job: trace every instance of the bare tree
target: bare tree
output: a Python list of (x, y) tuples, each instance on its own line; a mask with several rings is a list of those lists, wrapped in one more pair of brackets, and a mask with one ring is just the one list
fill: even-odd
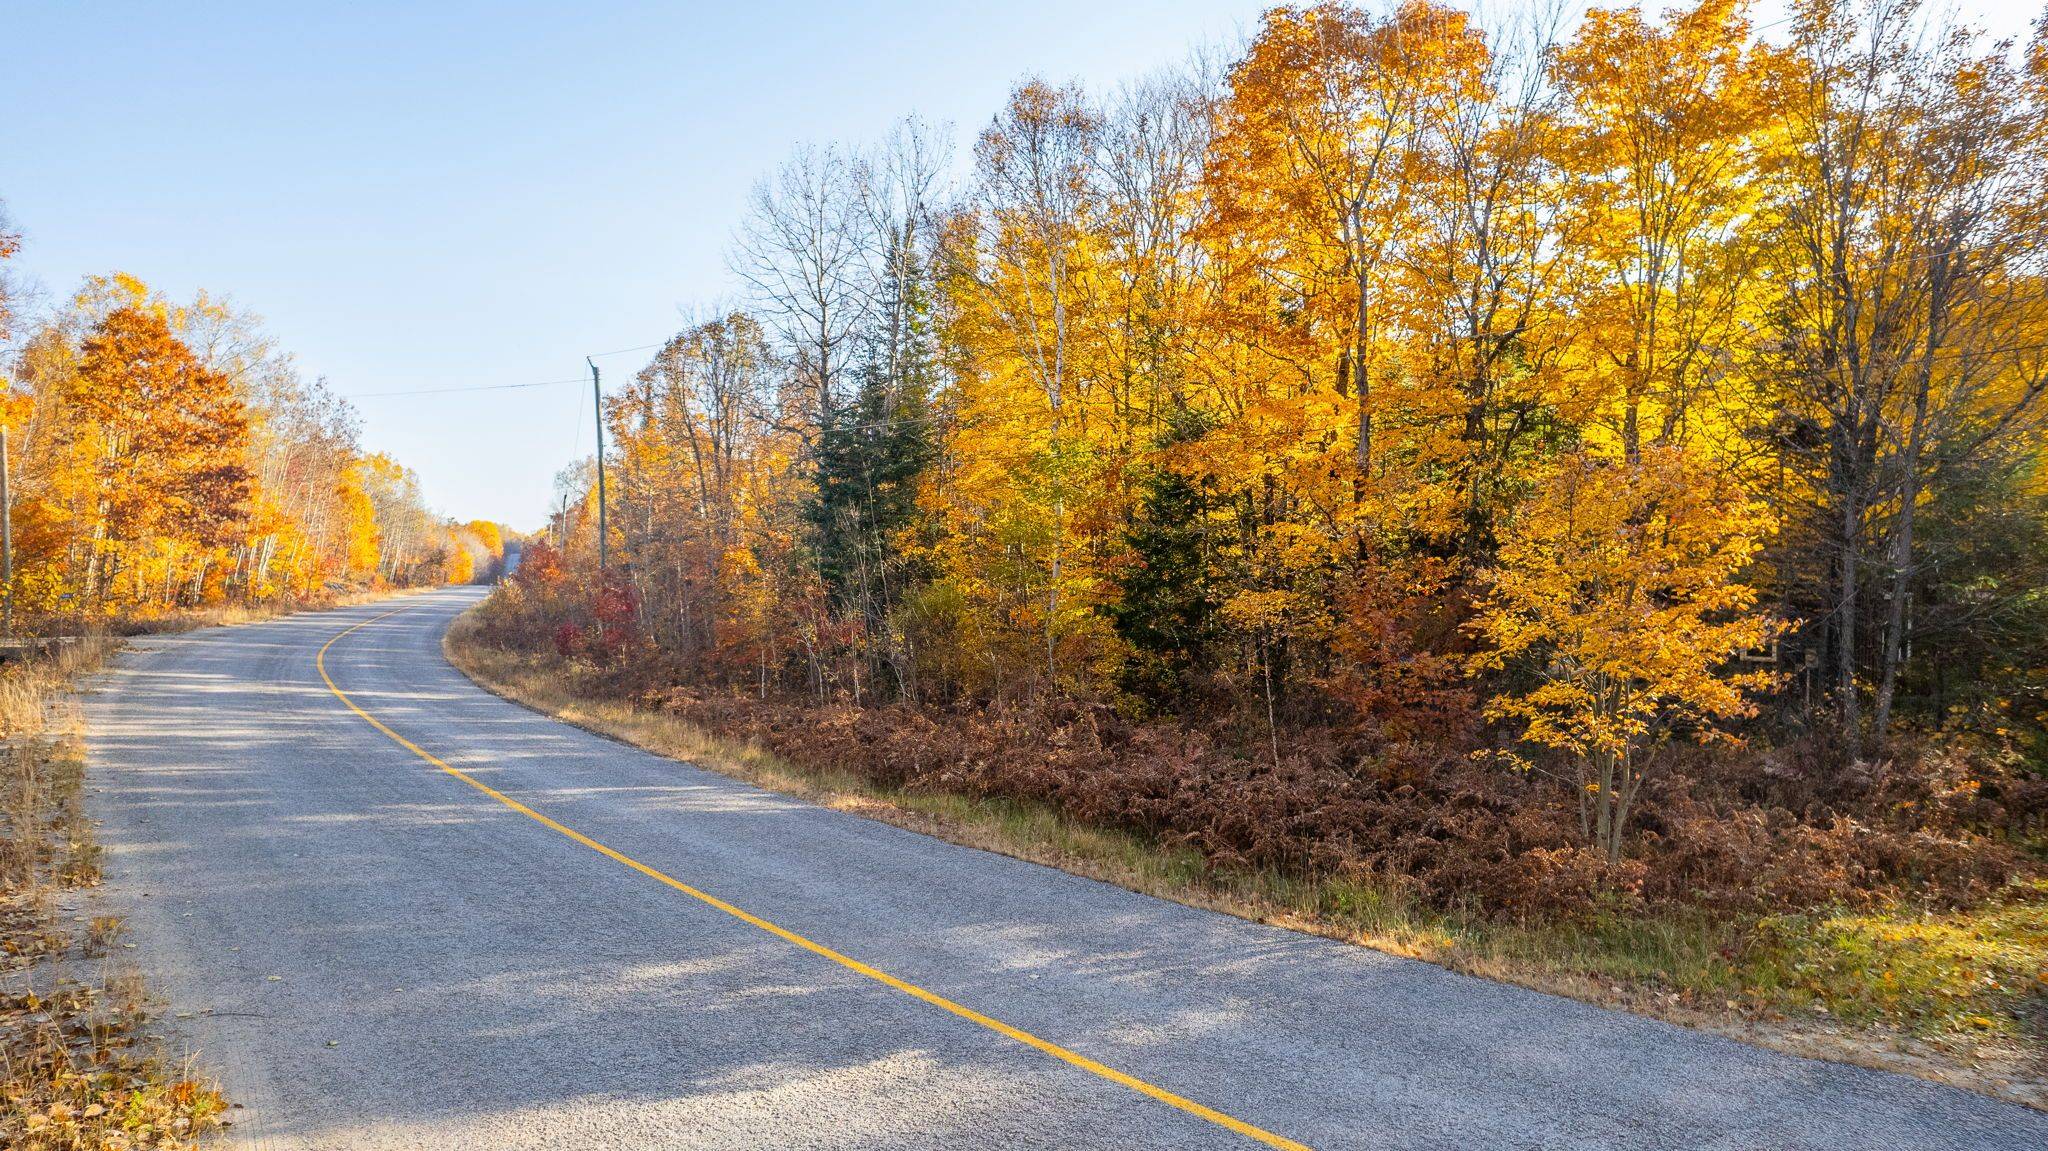
[(860, 192), (859, 167), (841, 148), (799, 147), (773, 177), (757, 184), (730, 258), (732, 269), (751, 289), (768, 324), (785, 345), (797, 386), (807, 392), (819, 427), (829, 422), (840, 392), (852, 345), (858, 337), (868, 304), (866, 252), (870, 249), (869, 222)]
[(858, 160), (856, 178), (863, 215), (865, 315), (870, 325), (866, 337), (892, 377), (901, 376), (912, 335), (914, 301), (904, 288), (929, 278), (941, 205), (943, 175), (952, 157), (945, 126), (933, 126), (914, 116), (900, 121), (879, 146)]
[(1094, 333), (1111, 363), (1105, 382), (1112, 390), (1125, 452), (1135, 448), (1130, 438), (1138, 429), (1156, 427), (1166, 410), (1181, 402), (1188, 307), (1204, 263), (1196, 232), (1203, 219), (1202, 166), (1210, 145), (1221, 84), (1219, 72), (1199, 59), (1184, 70), (1160, 73), (1121, 90), (1106, 111), (1091, 176), (1108, 248), (1105, 262), (1111, 274), (1099, 280), (1109, 298), (1096, 300), (1090, 310), (1108, 318), (1102, 330)]

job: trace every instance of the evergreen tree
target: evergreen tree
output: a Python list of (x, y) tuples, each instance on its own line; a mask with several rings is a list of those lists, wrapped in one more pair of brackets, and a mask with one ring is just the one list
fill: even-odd
[(935, 456), (931, 403), (935, 373), (929, 293), (911, 235), (892, 237), (875, 328), (868, 339), (854, 397), (836, 408), (820, 432), (815, 458), (816, 489), (807, 509), (820, 574), (843, 617), (859, 619), (873, 662), (892, 668), (901, 689), (907, 677), (907, 658), (891, 629), (890, 614), (917, 578), (897, 541), (916, 521), (918, 480)]
[[(1209, 576), (1205, 521), (1210, 502), (1200, 487), (1181, 472), (1156, 464), (1145, 467), (1136, 479), (1137, 503), (1123, 535), (1132, 560), (1118, 580), (1120, 594), (1103, 610), (1131, 651), (1118, 677), (1122, 689), (1158, 705), (1174, 704), (1186, 696), (1196, 675), (1208, 668), (1216, 631), (1217, 600)], [(1172, 415), (1156, 446), (1162, 449), (1197, 440), (1209, 429), (1201, 415), (1183, 410)]]

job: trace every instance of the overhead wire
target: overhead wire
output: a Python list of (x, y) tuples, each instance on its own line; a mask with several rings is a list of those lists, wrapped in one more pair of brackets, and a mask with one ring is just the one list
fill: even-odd
[(593, 359), (639, 351), (649, 350), (662, 347), (667, 341), (656, 342), (656, 343), (587, 354), (587, 358)]
[[(347, 395), (348, 400), (515, 390), (588, 383), (587, 376), (563, 379), (504, 384), (397, 390)], [(1924, 354), (1942, 360), (1966, 357), (1987, 357), (2033, 351), (2048, 350), (2048, 343), (2027, 343), (1978, 348), (1957, 347), (1940, 349), (1930, 353), (1914, 353), (1908, 358), (1917, 359)], [(620, 349), (606, 353), (594, 353), (592, 357), (619, 354), (663, 345), (655, 344), (637, 348)]]
[(345, 397), (352, 400), (374, 398), (522, 389), (585, 383), (584, 377), (570, 379), (504, 384), (397, 390), (372, 393), (359, 393)]
[(581, 443), (581, 433), (584, 415), (584, 408), (580, 397), (575, 405), (576, 415), (575, 429), (572, 439), (572, 444), (570, 456), (572, 460), (579, 458)]

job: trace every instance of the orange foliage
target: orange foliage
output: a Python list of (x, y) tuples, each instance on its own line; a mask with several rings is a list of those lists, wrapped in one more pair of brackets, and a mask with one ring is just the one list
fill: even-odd
[(428, 514), (410, 474), (382, 456), (365, 456), (355, 442), (354, 413), (317, 383), (306, 384), (272, 351), (251, 320), (202, 295), (191, 306), (174, 306), (129, 275), (90, 278), (64, 311), (27, 333), (13, 362), (0, 412), (10, 433), (16, 560), (13, 594), (18, 624), (58, 630), (75, 628), (80, 616), (127, 619), (195, 605), (314, 599), (337, 587), (404, 583), (494, 571), (504, 544), (499, 530), (453, 529)]

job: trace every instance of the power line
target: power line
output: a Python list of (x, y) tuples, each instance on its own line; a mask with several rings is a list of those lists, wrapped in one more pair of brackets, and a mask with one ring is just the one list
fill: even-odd
[(588, 354), (586, 359), (592, 359), (633, 352), (649, 350), (664, 346), (667, 340), (655, 343)]
[(581, 430), (584, 413), (580, 397), (575, 405), (576, 417), (575, 431), (572, 438), (572, 447), (570, 455), (572, 460), (579, 458), (581, 438)]
[(351, 400), (373, 398), (520, 389), (584, 383), (581, 377), (569, 379), (508, 384), (401, 390), (372, 393), (361, 393), (345, 397)]

